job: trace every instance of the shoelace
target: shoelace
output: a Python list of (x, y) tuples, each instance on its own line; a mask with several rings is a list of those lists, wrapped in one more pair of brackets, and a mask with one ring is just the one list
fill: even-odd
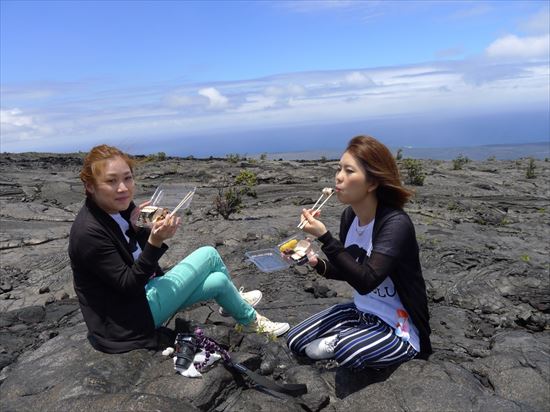
[(328, 349), (332, 352), (334, 352), (337, 344), (337, 336), (333, 336), (335, 337), (331, 340), (330, 341), (326, 341), (326, 345)]

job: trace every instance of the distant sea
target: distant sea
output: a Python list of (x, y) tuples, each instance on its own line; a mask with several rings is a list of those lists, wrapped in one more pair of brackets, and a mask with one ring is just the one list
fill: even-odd
[[(550, 141), (548, 142), (541, 142), (518, 144), (489, 145), (458, 147), (428, 148), (404, 146), (400, 147), (389, 147), (395, 155), (399, 149), (401, 149), (403, 158), (446, 160), (454, 159), (461, 154), (473, 160), (485, 160), (492, 157), (499, 160), (511, 160), (529, 157), (540, 159), (550, 158)], [(330, 159), (339, 159), (342, 153), (342, 150), (320, 150), (316, 151), (305, 151), (270, 153), (266, 153), (268, 159), (299, 160), (314, 160), (323, 158)], [(250, 157), (260, 157), (259, 153)]]

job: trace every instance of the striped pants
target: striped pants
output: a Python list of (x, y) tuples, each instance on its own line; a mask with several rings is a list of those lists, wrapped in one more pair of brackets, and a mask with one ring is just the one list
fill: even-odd
[(316, 339), (328, 336), (337, 335), (334, 359), (342, 366), (357, 370), (361, 370), (365, 368), (374, 368), (378, 369), (405, 362), (416, 356), (417, 352), (409, 343), (396, 336), (394, 329), (375, 315), (364, 313), (358, 310), (353, 302), (336, 305), (320, 312), (303, 321), (288, 332), (287, 339), (287, 345), (291, 350), (299, 355), (305, 356), (305, 347), (311, 342)]

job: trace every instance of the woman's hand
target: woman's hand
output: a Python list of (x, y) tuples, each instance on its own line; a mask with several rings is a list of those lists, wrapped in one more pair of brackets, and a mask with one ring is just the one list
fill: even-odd
[(315, 255), (311, 255), (313, 256), (308, 256), (308, 264), (312, 267), (316, 267), (319, 261), (317, 256)]
[(135, 231), (137, 231), (138, 227), (137, 226), (137, 222), (142, 209), (146, 206), (147, 206), (152, 202), (149, 200), (147, 201), (142, 203), (138, 206), (133, 209), (131, 214), (130, 217), (130, 222), (132, 225)]
[(303, 228), (303, 231), (312, 235), (317, 238), (325, 234), (327, 230), (325, 226), (321, 221), (316, 219), (316, 217), (320, 217), (320, 211), (315, 211), (313, 214), (311, 213), (312, 209), (303, 209), (302, 214), (302, 219), (305, 219), (307, 222)]
[(166, 218), (153, 224), (149, 237), (148, 242), (152, 244), (153, 246), (160, 247), (164, 241), (168, 239), (173, 237), (181, 223), (180, 217), (172, 216), (167, 216)]

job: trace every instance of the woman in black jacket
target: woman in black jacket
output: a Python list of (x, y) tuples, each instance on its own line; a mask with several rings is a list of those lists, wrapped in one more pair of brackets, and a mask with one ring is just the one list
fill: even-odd
[(203, 247), (195, 251), (165, 274), (157, 263), (168, 247), (164, 242), (173, 237), (181, 223), (180, 218), (173, 216), (154, 223), (150, 229), (135, 227), (140, 210), (133, 202), (134, 190), (133, 161), (117, 148), (102, 145), (94, 147), (86, 157), (80, 176), (85, 186), (86, 200), (71, 228), (68, 251), (71, 261), (75, 289), (88, 330), (88, 338), (93, 347), (103, 352), (118, 353), (140, 348), (159, 348), (160, 340), (159, 328), (176, 312), (199, 301), (213, 299), (238, 322), (247, 326), (247, 330), (282, 335), (289, 329), (288, 323), (275, 323), (260, 315), (253, 308), (263, 296), (260, 291), (241, 292), (236, 289), (218, 252), (212, 247)]
[(402, 208), (413, 193), (402, 186), (396, 162), (388, 148), (372, 137), (359, 136), (352, 139), (340, 160), (335, 179), (337, 198), (349, 207), (342, 214), (339, 239), (335, 239), (319, 219), (319, 215), (304, 209), (301, 218), (308, 221), (303, 230), (319, 239), (327, 259), (311, 258), (310, 263), (320, 275), (326, 278), (346, 281), (355, 289), (353, 302), (336, 305), (310, 317), (289, 331), (287, 341), (291, 350), (314, 359), (335, 359), (340, 365), (358, 370), (366, 368), (380, 368), (401, 363), (416, 357), (426, 359), (432, 351), (426, 290), (419, 259), (419, 251), (413, 224)]

